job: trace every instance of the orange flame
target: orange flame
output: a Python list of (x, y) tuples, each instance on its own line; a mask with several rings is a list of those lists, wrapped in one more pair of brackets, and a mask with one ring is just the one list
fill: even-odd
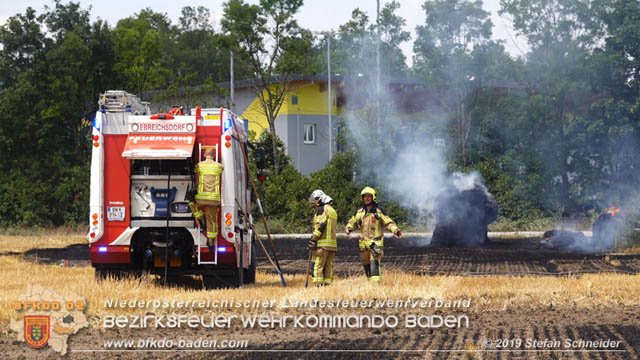
[(622, 212), (622, 209), (613, 205), (610, 207), (605, 209), (605, 212), (610, 214), (610, 215), (614, 217), (618, 214)]

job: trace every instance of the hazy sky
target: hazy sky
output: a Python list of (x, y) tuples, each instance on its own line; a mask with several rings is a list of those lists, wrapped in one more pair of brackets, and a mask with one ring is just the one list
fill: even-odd
[[(91, 13), (92, 19), (99, 17), (108, 21), (111, 26), (115, 26), (118, 20), (131, 15), (146, 7), (151, 7), (154, 11), (167, 13), (173, 22), (177, 23), (183, 6), (205, 6), (211, 10), (216, 28), (219, 26), (219, 20), (222, 14), (222, 5), (224, 1), (180, 0), (163, 1), (135, 0), (108, 0), (104, 1), (84, 0), (76, 0), (84, 9), (91, 5)], [(376, 14), (376, 0), (306, 0), (296, 19), (302, 27), (318, 31), (336, 29), (350, 19), (352, 10), (358, 8), (366, 12), (372, 21)], [(515, 31), (511, 28), (509, 19), (497, 14), (499, 7), (499, 0), (484, 0), (484, 9), (492, 13), (494, 38), (505, 40), (505, 47), (514, 56), (523, 55), (520, 50), (527, 51), (523, 40), (516, 38)], [(415, 26), (424, 24), (425, 14), (421, 6), (424, 0), (400, 0), (401, 5), (398, 14), (406, 20), (407, 30), (411, 32), (412, 40), (415, 39)], [(4, 23), (7, 18), (18, 13), (23, 13), (29, 5), (41, 13), (45, 5), (52, 6), (53, 1), (47, 0), (32, 0), (28, 1), (16, 0), (4, 0), (0, 8), (0, 23)], [(403, 44), (402, 48), (410, 66), (412, 61), (412, 41)], [(258, 3), (258, 0), (247, 0), (251, 3)], [(380, 0), (381, 8), (386, 1)]]

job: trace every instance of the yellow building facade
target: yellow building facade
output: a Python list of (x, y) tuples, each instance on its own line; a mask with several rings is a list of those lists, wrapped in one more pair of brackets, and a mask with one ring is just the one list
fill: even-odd
[[(280, 110), (277, 116), (317, 115), (328, 115), (328, 90), (326, 81), (310, 80), (297, 80), (290, 83), (288, 92)], [(241, 114), (242, 118), (249, 120), (249, 131), (255, 131), (257, 137), (261, 134), (263, 130), (268, 129), (268, 123), (260, 102), (259, 98), (255, 97), (251, 103)], [(342, 108), (337, 106), (336, 101), (336, 91), (332, 91), (332, 116), (340, 116)], [(262, 94), (266, 94), (265, 90)]]

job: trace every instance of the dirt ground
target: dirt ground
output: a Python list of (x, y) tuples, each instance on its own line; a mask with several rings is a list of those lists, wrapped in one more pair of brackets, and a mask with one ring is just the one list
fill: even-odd
[[(404, 271), (416, 274), (477, 276), (486, 275), (569, 275), (583, 273), (600, 273), (613, 272), (635, 274), (640, 273), (640, 255), (612, 254), (589, 254), (569, 253), (548, 249), (537, 249), (538, 239), (491, 239), (490, 243), (481, 248), (442, 248), (420, 245), (429, 242), (423, 239), (403, 239), (391, 238), (385, 240), (383, 264), (385, 269)], [(308, 254), (305, 247), (300, 245), (301, 240), (277, 240), (276, 247), (278, 258), (284, 271), (288, 273), (305, 273)], [(334, 272), (340, 276), (363, 273), (356, 239), (340, 242), (335, 261)], [(262, 265), (258, 268), (267, 272), (271, 269), (260, 251), (257, 258)]]
[[(401, 239), (391, 238), (385, 240), (383, 269), (402, 271), (420, 275), (458, 275), (471, 276), (494, 275), (555, 275), (559, 276), (592, 273), (619, 273), (636, 274), (640, 273), (640, 254), (592, 254), (570, 253), (549, 249), (536, 249), (538, 240), (534, 239), (491, 239), (490, 243), (480, 248), (440, 248), (421, 245), (429, 241), (422, 239)], [(58, 264), (66, 260), (71, 266), (89, 266), (89, 248), (81, 243), (63, 248), (37, 249), (14, 255), (24, 255), (23, 260), (49, 264)], [(280, 239), (275, 241), (277, 256), (284, 273), (291, 274), (305, 274), (308, 255), (305, 240)], [(343, 277), (363, 273), (356, 239), (341, 241), (335, 260), (334, 273), (338, 276)], [(273, 270), (260, 248), (256, 245), (258, 270), (269, 272)], [(268, 242), (264, 240), (265, 246), (269, 249)]]
[[(509, 311), (469, 313), (470, 327), (457, 329), (408, 329), (399, 327), (395, 329), (299, 329), (295, 331), (279, 329), (250, 330), (239, 328), (228, 330), (187, 329), (183, 330), (110, 330), (99, 332), (84, 330), (70, 338), (68, 342), (71, 351), (65, 358), (83, 359), (89, 356), (83, 349), (102, 349), (105, 340), (123, 338), (137, 339), (150, 337), (176, 339), (182, 338), (233, 339), (248, 339), (248, 345), (246, 349), (214, 352), (164, 351), (135, 352), (132, 348), (127, 351), (90, 353), (91, 358), (146, 359), (198, 359), (219, 358), (248, 359), (368, 359), (373, 358), (396, 359), (402, 358), (537, 359), (638, 359), (640, 352), (640, 308), (626, 308), (599, 309), (583, 313), (559, 311), (551, 308), (532, 313), (525, 311)], [(585, 348), (578, 352), (560, 351), (532, 351), (543, 347), (499, 349), (495, 348), (496, 339), (521, 339), (524, 343), (529, 339), (548, 339), (552, 341), (609, 339), (620, 342), (613, 352), (596, 351), (592, 348)], [(35, 350), (3, 335), (0, 339), (0, 348), (9, 358), (28, 359), (39, 357), (58, 358), (52, 349)], [(487, 345), (487, 340), (492, 340), (493, 346)]]
[[(429, 310), (439, 315), (466, 314), (469, 318), (469, 327), (450, 329), (409, 328), (353, 329), (245, 329), (238, 326), (232, 329), (182, 329), (142, 330), (138, 329), (93, 331), (86, 329), (68, 339), (70, 352), (65, 358), (172, 359), (176, 358), (193, 359), (218, 358), (287, 359), (311, 358), (316, 359), (422, 358), (517, 359), (640, 359), (640, 307), (605, 307), (587, 310), (549, 308), (541, 309), (514, 309), (479, 312), (473, 309)], [(528, 239), (494, 240), (487, 247), (472, 249), (448, 249), (419, 246), (419, 239), (385, 239), (384, 268), (420, 274), (444, 274), (474, 276), (513, 275), (563, 276), (607, 272), (640, 274), (640, 255), (573, 254), (536, 248), (537, 241)], [(249, 340), (246, 349), (211, 352), (183, 351), (153, 351), (139, 352), (130, 348), (126, 351), (85, 353), (82, 349), (103, 349), (104, 340), (123, 338), (195, 338)], [(63, 249), (47, 249), (31, 250), (24, 254), (24, 260), (58, 264), (66, 259), (72, 266), (89, 266), (87, 245), (73, 245)], [(571, 339), (620, 341), (619, 345), (608, 351), (587, 346), (575, 351), (541, 345), (495, 348), (500, 339), (565, 341)], [(307, 251), (297, 240), (278, 240), (275, 244), (284, 273), (305, 274)], [(356, 241), (349, 243), (345, 241), (340, 246), (335, 265), (335, 271), (338, 278), (362, 273)], [(33, 350), (5, 334), (0, 334), (0, 350), (11, 358), (58, 357), (51, 349)], [(372, 310), (363, 308), (362, 314), (394, 315), (401, 317), (412, 311), (400, 309)], [(262, 253), (258, 252), (258, 270), (272, 271)]]

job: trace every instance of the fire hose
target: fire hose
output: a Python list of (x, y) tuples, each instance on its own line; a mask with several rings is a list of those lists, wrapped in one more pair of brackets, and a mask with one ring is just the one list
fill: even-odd
[[(280, 275), (283, 282), (283, 285), (286, 286), (286, 285), (283, 278), (280, 271), (279, 273), (278, 270), (278, 266), (274, 262), (269, 254), (260, 237), (258, 232), (255, 228), (254, 224), (250, 223), (249, 228), (254, 232), (255, 236), (255, 237), (263, 250), (268, 260)], [(249, 215), (243, 208), (236, 199), (236, 203), (238, 206), (240, 210), (244, 215), (246, 219), (249, 219)]]
[[(265, 229), (268, 238), (275, 262), (271, 261), (275, 268), (279, 276), (284, 287), (286, 287), (286, 283), (279, 264), (276, 253), (275, 248), (266, 220), (261, 204), (258, 192), (254, 181), (253, 176), (249, 170), (250, 169), (248, 159), (245, 148), (244, 144), (240, 142), (241, 148), (243, 155), (246, 169), (249, 174), (249, 178), (255, 195), (258, 207)], [(234, 132), (238, 133), (236, 126), (235, 121), (232, 121)], [(259, 241), (268, 258), (270, 258), (263, 244)], [(238, 140), (235, 136), (233, 137)], [(255, 237), (259, 238), (258, 236)]]
[(305, 288), (309, 287), (308, 286), (308, 282), (311, 265), (312, 256), (313, 250), (311, 249), (309, 249), (309, 255), (307, 265), (307, 269), (305, 277)]

